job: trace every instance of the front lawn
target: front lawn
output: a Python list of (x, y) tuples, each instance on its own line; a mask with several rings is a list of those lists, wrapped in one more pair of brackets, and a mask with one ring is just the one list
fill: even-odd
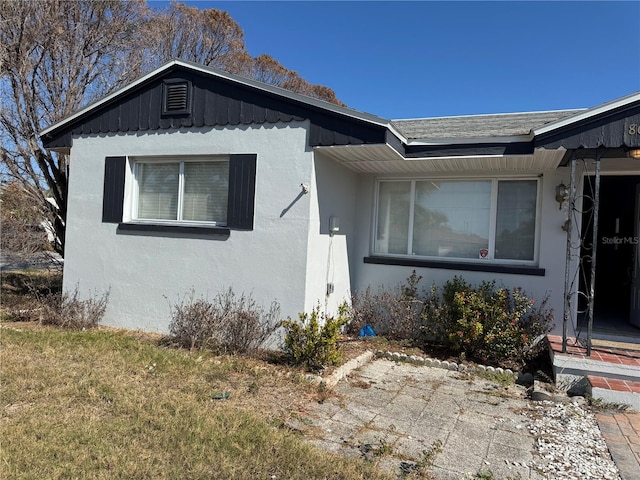
[(286, 420), (313, 400), (314, 389), (301, 379), (298, 371), (256, 360), (166, 348), (156, 339), (147, 335), (105, 329), (85, 331), (65, 331), (33, 324), (5, 323), (0, 330), (0, 478), (13, 479), (93, 478), (262, 479), (388, 478), (374, 464), (358, 459), (346, 459), (320, 451), (304, 443), (303, 438), (286, 428)]

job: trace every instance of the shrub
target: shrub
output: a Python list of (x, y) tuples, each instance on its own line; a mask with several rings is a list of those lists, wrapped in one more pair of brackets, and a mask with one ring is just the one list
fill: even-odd
[(171, 315), (172, 319), (169, 326), (169, 331), (171, 336), (176, 343), (185, 348), (193, 349), (195, 348), (206, 347), (211, 340), (218, 328), (216, 324), (220, 322), (214, 305), (205, 299), (194, 299), (194, 292), (192, 292), (190, 297), (180, 303), (171, 306)]
[(356, 335), (365, 324), (371, 325), (376, 333), (393, 340), (410, 340), (414, 342), (430, 342), (449, 349), (453, 353), (484, 362), (513, 365), (534, 357), (543, 346), (540, 341), (550, 330), (553, 320), (553, 310), (546, 308), (547, 298), (536, 308), (532, 299), (528, 298), (520, 288), (497, 288), (494, 281), (480, 283), (476, 288), (459, 276), (448, 281), (440, 288), (434, 285), (427, 291), (420, 292), (418, 286), (421, 278), (414, 270), (404, 284), (391, 291), (380, 287), (378, 293), (372, 293), (370, 288), (352, 296), (348, 332)]
[(346, 315), (348, 309), (347, 304), (340, 305), (338, 316), (334, 318), (320, 313), (319, 307), (314, 308), (310, 314), (304, 313), (299, 314), (299, 322), (289, 319), (279, 323), (286, 331), (283, 348), (290, 357), (293, 363), (297, 365), (303, 365), (309, 370), (318, 370), (329, 365), (337, 365), (342, 358), (342, 352), (337, 343), (341, 328), (349, 321)]
[(552, 310), (546, 308), (546, 297), (538, 308), (533, 307), (534, 301), (526, 296), (520, 288), (496, 288), (495, 282), (482, 282), (476, 289), (461, 278), (456, 277), (443, 285), (441, 297), (438, 293), (438, 289), (434, 287), (426, 301), (422, 316), (424, 325), (422, 329), (430, 340), (447, 345), (456, 352), (480, 361), (498, 363), (506, 361), (521, 362), (530, 357), (535, 352), (541, 338), (550, 331), (553, 314)]
[(277, 329), (280, 310), (279, 303), (273, 302), (268, 310), (257, 304), (250, 294), (237, 296), (230, 287), (226, 292), (217, 294), (212, 302), (204, 298), (196, 299), (194, 292), (179, 304), (171, 306), (171, 322), (169, 326), (170, 334), (175, 342), (186, 348), (208, 348), (220, 353), (244, 354), (253, 352), (260, 348), (268, 338)]
[(107, 308), (110, 291), (106, 292), (100, 296), (94, 295), (87, 299), (82, 300), (79, 298), (78, 285), (72, 293), (67, 292), (63, 292), (59, 294), (49, 294), (41, 299), (42, 307), (39, 311), (40, 315), (40, 323), (48, 325), (53, 325), (64, 328), (75, 329), (95, 328), (101, 321)]
[(376, 293), (372, 293), (369, 287), (363, 292), (355, 292), (352, 296), (351, 306), (349, 312), (350, 320), (348, 332), (354, 334), (358, 334), (361, 328), (367, 324), (372, 326), (377, 335), (383, 335), (390, 339), (397, 340), (409, 339), (416, 340), (421, 334), (420, 326), (421, 314), (423, 310), (423, 301), (418, 294), (418, 285), (422, 277), (414, 270), (408, 278), (405, 285), (399, 285), (395, 290), (386, 290), (382, 285)]
[(222, 310), (227, 313), (219, 335), (221, 349), (229, 353), (251, 353), (259, 349), (278, 327), (278, 323), (280, 315), (280, 305), (274, 301), (267, 310), (259, 304), (249, 295), (241, 294), (238, 298), (230, 288), (227, 292), (217, 297)]
[(456, 319), (460, 316), (454, 300), (457, 293), (471, 290), (471, 285), (466, 282), (462, 277), (456, 277), (448, 281), (443, 285), (441, 295), (439, 288), (433, 285), (428, 293), (426, 293), (421, 315), (421, 331), (423, 332), (425, 340), (431, 341), (442, 344), (448, 344), (450, 332), (454, 330)]

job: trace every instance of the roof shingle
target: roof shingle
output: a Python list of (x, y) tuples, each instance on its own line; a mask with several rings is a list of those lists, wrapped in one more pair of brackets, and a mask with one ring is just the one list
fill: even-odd
[(479, 115), (398, 120), (394, 120), (390, 123), (409, 140), (423, 139), (427, 140), (442, 139), (463, 139), (528, 135), (532, 129), (572, 116), (584, 111), (584, 109), (575, 109), (544, 112), (511, 113), (503, 114)]

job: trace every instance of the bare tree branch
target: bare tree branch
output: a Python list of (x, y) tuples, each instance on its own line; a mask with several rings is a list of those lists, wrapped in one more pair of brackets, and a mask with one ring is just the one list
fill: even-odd
[(220, 68), (318, 98), (341, 104), (330, 89), (310, 84), (268, 55), (253, 58), (246, 52), (243, 31), (227, 12), (215, 9), (199, 10), (173, 1), (166, 10), (151, 10), (144, 0), (87, 0), (70, 2), (62, 0), (0, 0), (0, 179), (4, 186), (15, 181), (26, 197), (54, 227), (56, 236), (55, 249), (63, 256), (66, 221), (68, 159), (66, 155), (45, 150), (38, 135), (40, 131), (171, 59), (178, 58)]

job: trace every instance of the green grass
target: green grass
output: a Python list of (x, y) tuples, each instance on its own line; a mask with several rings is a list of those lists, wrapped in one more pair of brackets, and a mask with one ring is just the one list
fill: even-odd
[[(304, 442), (304, 438), (281, 428), (285, 419), (304, 409), (305, 402), (312, 401), (313, 390), (299, 380), (295, 371), (255, 360), (236, 357), (217, 357), (205, 352), (190, 352), (163, 347), (144, 336), (110, 330), (70, 331), (14, 323), (4, 325), (0, 332), (0, 479), (136, 478), (181, 479), (335, 479), (387, 478), (375, 465), (362, 460), (344, 459), (318, 450)], [(220, 392), (230, 392), (228, 400), (213, 399)]]
[(474, 374), (486, 380), (496, 383), (504, 387), (515, 383), (515, 375), (508, 373), (504, 373), (484, 371), (478, 371)]

